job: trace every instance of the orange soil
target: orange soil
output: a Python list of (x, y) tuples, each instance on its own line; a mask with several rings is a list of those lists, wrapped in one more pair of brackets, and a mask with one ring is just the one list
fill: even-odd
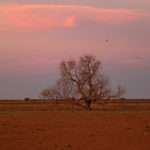
[(128, 112), (110, 111), (106, 112), (102, 111), (95, 111), (91, 112), (85, 111), (77, 111), (73, 112), (69, 111), (18, 111), (14, 112), (0, 111), (0, 150), (150, 150), (150, 112), (146, 111), (136, 112)]

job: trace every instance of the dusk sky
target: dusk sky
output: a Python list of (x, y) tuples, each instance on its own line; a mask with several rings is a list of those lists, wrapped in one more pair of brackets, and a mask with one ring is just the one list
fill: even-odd
[(60, 61), (68, 59), (77, 58), (84, 54), (92, 54), (102, 61), (105, 74), (110, 78), (110, 84), (115, 87), (118, 84), (125, 86), (127, 92), (126, 97), (135, 98), (150, 98), (150, 0), (78, 0), (1, 0), (0, 3), (0, 98), (2, 99), (31, 97), (36, 98), (42, 89), (52, 84), (58, 76), (58, 65)]

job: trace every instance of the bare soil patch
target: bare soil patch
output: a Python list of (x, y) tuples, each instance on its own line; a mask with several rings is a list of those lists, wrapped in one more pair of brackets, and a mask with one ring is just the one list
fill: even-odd
[[(30, 107), (30, 111), (20, 111), (17, 106), (18, 111), (14, 111), (15, 110), (15, 104), (12, 111), (8, 111), (8, 107), (5, 111), (0, 110), (0, 150), (150, 150), (150, 111), (95, 111), (89, 112), (85, 110), (72, 112), (72, 111), (61, 110), (61, 111), (41, 111), (32, 111)], [(11, 104), (9, 108), (11, 110)]]

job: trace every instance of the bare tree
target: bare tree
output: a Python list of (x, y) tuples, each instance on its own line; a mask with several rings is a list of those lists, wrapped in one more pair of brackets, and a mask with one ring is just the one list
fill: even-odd
[(66, 78), (62, 78), (58, 80), (57, 80), (56, 84), (48, 88), (43, 90), (40, 95), (44, 98), (49, 99), (55, 100), (62, 99), (73, 99), (75, 96), (75, 92), (73, 84), (68, 80), (64, 79)]
[(104, 75), (102, 71), (102, 65), (100, 61), (96, 59), (97, 58), (91, 55), (86, 55), (82, 57), (80, 57), (79, 61), (72, 60), (68, 61), (65, 61), (61, 62), (60, 66), (61, 74), (61, 78), (67, 81), (71, 82), (74, 87), (74, 88), (80, 97), (82, 99), (83, 99), (88, 109), (91, 110), (91, 104), (98, 99), (102, 99), (107, 97), (110, 93), (110, 89), (109, 87), (108, 80)]
[(119, 84), (117, 87), (116, 97), (120, 98), (119, 99), (124, 95), (125, 95), (126, 91), (124, 87), (123, 86)]
[(76, 90), (73, 88), (75, 88), (73, 82), (70, 82), (72, 81), (65, 79), (67, 78), (61, 78), (56, 82), (55, 89), (57, 89), (58, 93), (59, 93), (59, 97), (62, 99), (71, 99), (75, 98), (76, 94)]
[(45, 99), (49, 99), (50, 93), (49, 89), (46, 89), (42, 90), (40, 94), (40, 98)]

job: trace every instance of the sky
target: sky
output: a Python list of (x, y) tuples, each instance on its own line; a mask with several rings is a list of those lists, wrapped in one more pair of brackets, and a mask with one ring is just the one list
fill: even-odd
[(86, 54), (92, 54), (102, 61), (104, 73), (110, 78), (110, 84), (114, 87), (120, 84), (124, 86), (127, 92), (126, 97), (133, 98), (150, 98), (150, 28), (150, 0), (84, 0), (5, 0), (1, 0), (0, 3), (0, 99), (11, 99), (28, 97), (37, 98), (41, 90), (48, 86), (53, 84), (58, 77), (59, 71), (59, 63), (63, 60), (73, 59)]

